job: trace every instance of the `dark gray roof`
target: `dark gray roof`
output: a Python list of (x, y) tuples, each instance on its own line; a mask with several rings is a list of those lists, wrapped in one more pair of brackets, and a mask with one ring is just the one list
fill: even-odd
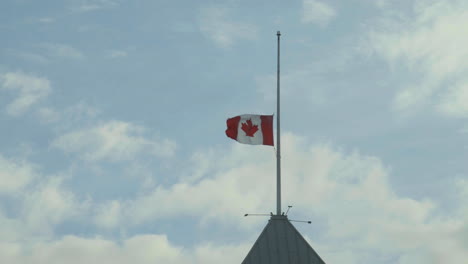
[(278, 215), (273, 215), (248, 254), (245, 258), (242, 264), (323, 264), (325, 263), (290, 222), (286, 216)]

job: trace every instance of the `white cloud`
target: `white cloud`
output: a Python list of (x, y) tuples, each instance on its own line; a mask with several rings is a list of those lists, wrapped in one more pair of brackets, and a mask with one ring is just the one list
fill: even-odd
[(46, 64), (58, 59), (82, 60), (86, 58), (82, 51), (69, 45), (57, 43), (44, 43), (35, 46), (40, 49), (37, 52), (33, 51), (13, 51), (12, 54), (22, 59), (35, 63)]
[(11, 103), (6, 106), (7, 113), (13, 116), (17, 116), (22, 114), (28, 110), (34, 105), (43, 99), (47, 97), (51, 90), (51, 88), (49, 80), (45, 78), (42, 78), (18, 72), (8, 72), (0, 76), (0, 81), (2, 89), (14, 91), (18, 94), (16, 98)]
[[(314, 227), (313, 246), (327, 262), (332, 263), (345, 259), (352, 263), (374, 263), (388, 259), (400, 259), (399, 263), (439, 263), (442, 259), (449, 263), (462, 263), (467, 257), (466, 246), (468, 242), (463, 234), (468, 233), (468, 184), (462, 179), (455, 182), (459, 192), (459, 203), (454, 213), (439, 215), (437, 202), (429, 200), (417, 200), (401, 196), (394, 192), (388, 181), (388, 170), (377, 157), (363, 156), (357, 152), (350, 153), (324, 145), (310, 145), (303, 139), (285, 132), (283, 139), (283, 205), (294, 203), (294, 215), (314, 216), (319, 225)], [(133, 199), (125, 200), (115, 200), (93, 205), (94, 217), (82, 217), (83, 221), (111, 230), (117, 228), (121, 229), (150, 222), (154, 223), (183, 216), (193, 216), (201, 223), (212, 222), (254, 234), (251, 223), (265, 222), (265, 219), (250, 219), (238, 222), (243, 213), (262, 212), (275, 208), (275, 169), (274, 154), (271, 148), (246, 146), (237, 144), (230, 149), (211, 150), (207, 153), (197, 152), (191, 172), (198, 174), (195, 178), (190, 175), (171, 186), (158, 186), (152, 191), (143, 193)], [(218, 263), (229, 253), (231, 263), (239, 263), (254, 241), (240, 243), (236, 245), (224, 245), (214, 241), (207, 243), (196, 243), (194, 247), (183, 248), (170, 244), (165, 235), (140, 235), (118, 242), (101, 238), (83, 238), (75, 236), (66, 236), (58, 240), (40, 240), (28, 245), (29, 254), (25, 254), (25, 247), (11, 230), (21, 230), (21, 238), (39, 232), (52, 233), (55, 225), (69, 219), (83, 215), (82, 211), (87, 209), (86, 202), (79, 202), (75, 196), (62, 188), (63, 178), (50, 177), (24, 194), (24, 201), (21, 208), (21, 220), (5, 218), (0, 210), (0, 261), (11, 263), (28, 263), (33, 259), (38, 263), (72, 263), (79, 261), (89, 263), (126, 263), (130, 258), (141, 263), (151, 262), (166, 263)], [(211, 163), (202, 162), (198, 169), (196, 160), (207, 160)]]
[(328, 4), (320, 1), (314, 0), (303, 0), (302, 21), (304, 23), (311, 23), (316, 24), (320, 26), (325, 26), (329, 24), (332, 19), (336, 17), (336, 11)]
[(49, 177), (44, 179), (28, 190), (28, 192), (23, 195), (23, 203), (21, 215), (25, 230), (22, 231), (30, 235), (35, 234), (41, 235), (46, 234), (53, 233), (54, 227), (59, 223), (74, 216), (79, 216), (86, 207), (86, 202), (78, 202), (75, 196), (72, 192), (68, 191), (63, 188), (63, 177)]
[(49, 63), (49, 59), (42, 55), (26, 52), (18, 52), (20, 53), (16, 53), (15, 55), (23, 59), (31, 62), (44, 64)]
[(455, 117), (468, 117), (468, 80), (463, 80), (458, 83), (453, 85), (441, 99), (440, 103), (438, 106), (439, 111)]
[[(40, 175), (30, 164), (20, 164), (9, 161), (0, 156), (0, 166), (2, 173), (6, 171), (18, 178), (24, 178), (21, 174), (35, 175), (33, 184), (30, 179), (28, 184), (20, 184), (24, 187), (15, 188), (17, 204), (13, 214), (8, 215), (3, 211), (5, 199), (0, 201), (0, 263), (20, 264), (33, 263), (43, 264), (56, 263), (127, 263), (131, 262), (146, 263), (166, 263), (170, 264), (189, 263), (211, 264), (218, 263), (225, 254), (229, 253), (231, 259), (224, 263), (238, 263), (242, 256), (248, 249), (248, 244), (233, 245), (201, 243), (191, 247), (180, 247), (169, 242), (165, 234), (157, 235), (152, 234), (136, 235), (116, 241), (99, 237), (80, 237), (75, 235), (55, 236), (56, 227), (68, 220), (79, 221), (82, 225), (92, 224), (92, 218), (86, 217), (90, 204), (86, 201), (79, 201), (75, 195), (64, 188), (64, 177)], [(115, 227), (115, 221), (114, 217), (120, 209), (119, 204), (113, 201), (107, 204), (109, 215), (97, 218), (100, 227)], [(95, 207), (97, 212), (106, 207)], [(5, 170), (4, 163), (8, 163)], [(2, 183), (6, 180), (1, 177)]]
[[(58, 110), (52, 107), (42, 107), (37, 110), (36, 114), (40, 121), (46, 123), (54, 123), (62, 129), (66, 127), (70, 128), (79, 123), (82, 125), (87, 122), (93, 122), (98, 115), (100, 111), (94, 107), (84, 102), (79, 102), (64, 109)], [(60, 120), (60, 124), (56, 124), (59, 122)]]
[(109, 121), (90, 128), (67, 133), (54, 140), (52, 146), (61, 149), (66, 152), (72, 153), (76, 153), (85, 160), (92, 161), (98, 161), (105, 160), (112, 161), (131, 160), (140, 154), (146, 154), (164, 157), (172, 156), (175, 151), (176, 145), (173, 141), (166, 139), (153, 138), (149, 139), (144, 136), (144, 128), (133, 124), (121, 121)]
[(69, 45), (56, 43), (45, 43), (37, 45), (40, 50), (39, 52), (29, 51), (14, 51), (13, 54), (25, 60), (36, 63), (45, 64), (49, 63), (55, 60), (60, 59), (83, 60), (86, 56), (79, 50)]
[[(34, 263), (39, 264), (55, 264), (68, 263), (72, 264), (85, 263), (93, 264), (108, 263), (120, 264), (133, 263), (148, 264), (153, 263), (176, 264), (188, 263), (201, 264), (216, 264), (221, 262), (228, 264), (240, 263), (242, 260), (242, 253), (247, 250), (246, 245), (221, 245), (203, 244), (190, 248), (184, 248), (176, 246), (169, 242), (165, 235), (138, 235), (123, 240), (119, 243), (114, 241), (98, 237), (92, 238), (85, 238), (74, 236), (66, 236), (59, 240), (37, 243), (28, 249), (24, 247), (17, 243), (0, 243), (0, 259), (1, 263), (18, 264)], [(27, 249), (28, 254), (24, 253)]]
[(205, 8), (201, 10), (199, 17), (199, 23), (200, 31), (208, 38), (214, 41), (219, 46), (225, 48), (232, 46), (236, 40), (251, 40), (256, 38), (257, 30), (255, 26), (247, 23), (234, 21), (229, 18), (229, 9), (225, 8), (217, 8), (214, 7), (210, 8)]
[[(445, 258), (455, 263), (468, 257), (457, 234), (466, 228), (468, 223), (465, 216), (458, 212), (451, 215), (438, 216), (436, 203), (430, 200), (416, 200), (400, 196), (393, 191), (388, 181), (388, 169), (383, 166), (379, 159), (354, 153), (347, 154), (326, 146), (309, 146), (301, 139), (287, 133), (283, 139), (283, 205), (294, 203), (295, 208), (306, 209), (301, 215), (313, 214), (326, 222), (327, 228), (315, 239), (318, 251), (325, 259), (332, 263), (352, 254), (353, 263), (374, 262), (380, 259), (373, 255), (376, 251), (384, 258), (398, 257), (406, 261), (418, 259), (436, 263), (439, 258)], [(109, 226), (136, 225), (176, 217), (191, 216), (201, 216), (201, 222), (212, 221), (229, 226), (233, 225), (251, 230), (253, 220), (240, 223), (236, 219), (249, 212), (265, 212), (266, 208), (274, 209), (275, 188), (274, 157), (273, 152), (247, 146), (237, 146), (230, 151), (211, 160), (211, 169), (202, 164), (201, 171), (212, 172), (194, 181), (189, 177), (188, 183), (183, 180), (169, 187), (156, 187), (154, 191), (132, 200), (119, 202), (115, 207), (119, 210), (109, 210), (108, 214), (119, 220), (119, 224), (114, 222)], [(461, 196), (459, 207), (463, 208), (467, 197)], [(200, 172), (197, 167), (193, 169), (196, 173)]]
[(109, 8), (114, 7), (118, 5), (118, 1), (108, 0), (85, 0), (87, 1), (82, 1), (81, 4), (73, 7), (72, 10), (78, 12), (82, 13), (94, 11), (106, 8)]
[(120, 50), (110, 50), (106, 52), (108, 57), (113, 58), (120, 58), (127, 57), (127, 55), (128, 55), (126, 51)]
[(34, 169), (32, 165), (24, 162), (20, 162), (13, 160), (7, 159), (0, 154), (0, 193), (7, 193), (12, 194), (22, 190), (26, 186), (36, 177), (33, 170)]
[(193, 259), (195, 259), (197, 263), (204, 264), (235, 263), (241, 263), (241, 262), (249, 251), (252, 244), (246, 242), (236, 245), (224, 245), (221, 243), (211, 243), (203, 244), (194, 248)]
[(468, 26), (468, 10), (466, 1), (419, 1), (413, 11), (417, 16), (405, 16), (398, 21), (393, 18), (385, 21), (386, 27), (374, 30), (371, 34), (371, 42), (375, 51), (393, 65), (400, 68), (403, 64), (409, 72), (419, 77), (412, 83), (406, 85), (397, 95), (394, 103), (396, 109), (405, 111), (415, 107), (435, 105), (437, 110), (450, 116), (464, 116), (468, 115), (467, 101), (463, 101), (461, 97), (465, 96), (465, 88), (468, 83), (465, 77), (468, 72), (468, 35), (465, 30)]
[[(0, 155), (0, 193), (3, 197), (0, 201), (0, 242), (22, 241), (26, 238), (30, 241), (37, 239), (42, 239), (53, 234), (55, 226), (72, 217), (82, 216), (88, 206), (87, 201), (78, 201), (74, 194), (64, 188), (63, 183), (65, 179), (63, 176), (50, 176), (41, 174), (35, 165), (24, 161), (19, 161), (7, 159)], [(2, 211), (3, 208), (11, 208), (10, 210)]]
[(84, 59), (85, 57), (83, 53), (77, 49), (69, 45), (56, 43), (48, 43), (42, 45), (46, 50), (49, 56), (68, 59), (79, 60)]
[(89, 120), (94, 118), (98, 116), (100, 112), (100, 110), (82, 101), (76, 104), (69, 107), (63, 111), (65, 116), (67, 120), (80, 121)]
[(101, 8), (99, 5), (95, 4), (84, 4), (80, 6), (76, 9), (79, 11), (82, 12), (87, 12), (97, 10)]
[(51, 17), (43, 17), (37, 20), (41, 23), (49, 24), (50, 23), (54, 23), (55, 21), (55, 19)]
[(120, 220), (120, 215), (122, 214), (121, 209), (122, 207), (119, 201), (109, 201), (97, 207), (96, 217), (95, 220), (96, 224), (100, 227), (107, 228), (114, 228), (118, 227)]
[(59, 112), (58, 112), (52, 108), (48, 107), (43, 107), (39, 109), (38, 108), (37, 115), (39, 116), (40, 120), (46, 123), (51, 123), (59, 121), (61, 116)]
[(66, 236), (57, 241), (38, 243), (32, 247), (30, 255), (22, 254), (16, 251), (14, 247), (10, 250), (10, 258), (14, 262), (7, 262), (12, 264), (27, 263), (48, 264), (63, 263), (87, 263), (91, 264), (96, 263), (129, 263), (133, 262), (142, 263), (181, 263), (181, 249), (174, 247), (170, 244), (165, 236), (153, 235), (142, 235), (130, 238), (126, 240), (120, 245), (112, 241), (100, 238), (82, 238), (74, 236)]
[(391, 2), (391, 0), (360, 0), (360, 1), (365, 3), (366, 4), (370, 4), (374, 5), (379, 8), (388, 8), (388, 7)]

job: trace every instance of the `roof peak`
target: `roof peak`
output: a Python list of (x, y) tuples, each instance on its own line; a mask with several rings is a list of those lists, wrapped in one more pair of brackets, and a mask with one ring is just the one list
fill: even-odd
[(282, 264), (286, 263), (295, 264), (323, 264), (325, 263), (315, 251), (307, 242), (304, 238), (291, 223), (287, 216), (288, 215), (272, 215), (269, 221), (245, 258), (242, 264)]

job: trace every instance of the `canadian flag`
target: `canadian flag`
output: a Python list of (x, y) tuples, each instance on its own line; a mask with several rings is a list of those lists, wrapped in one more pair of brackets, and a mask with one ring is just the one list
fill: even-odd
[(227, 126), (226, 135), (231, 138), (239, 142), (244, 144), (259, 145), (268, 145), (273, 146), (273, 115), (253, 115), (247, 114), (233, 117), (227, 120)]

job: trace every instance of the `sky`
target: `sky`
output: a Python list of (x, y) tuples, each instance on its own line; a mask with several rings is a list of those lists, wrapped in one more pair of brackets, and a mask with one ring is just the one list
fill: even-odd
[(313, 224), (293, 223), (326, 263), (389, 263), (413, 264), (464, 263), (468, 257), (468, 6), (467, 0), (346, 0), (261, 1), (73, 0), (1, 0), (0, 9), (0, 263), (18, 264), (95, 263), (240, 264), (268, 221), (268, 217), (244, 217), (245, 213), (268, 214), (276, 210), (276, 170), (275, 147), (242, 145), (226, 137), (226, 119), (241, 114), (276, 114), (276, 31), (281, 30), (281, 106), (282, 210), (290, 204), (289, 219), (310, 220)]

